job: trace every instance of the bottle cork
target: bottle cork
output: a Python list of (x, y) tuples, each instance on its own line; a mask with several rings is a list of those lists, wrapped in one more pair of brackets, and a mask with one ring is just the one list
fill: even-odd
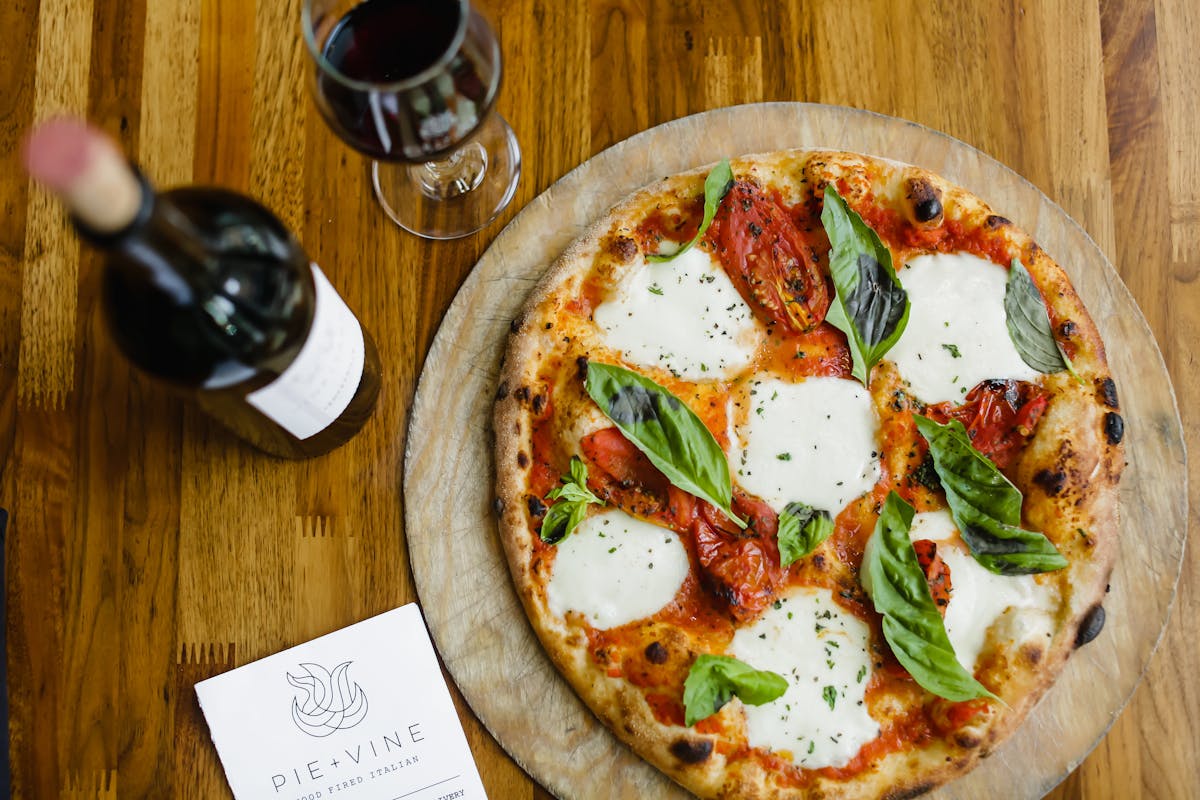
[(47, 121), (36, 127), (27, 139), (24, 153), (26, 167), (32, 177), (60, 196), (79, 222), (97, 234), (110, 234), (120, 231), (135, 220), (142, 202), (142, 186), (132, 168), (115, 143), (104, 133), (78, 119), (64, 117)]

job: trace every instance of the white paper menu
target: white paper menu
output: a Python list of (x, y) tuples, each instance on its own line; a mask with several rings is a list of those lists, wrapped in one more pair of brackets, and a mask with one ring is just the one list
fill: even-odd
[(239, 800), (487, 800), (479, 776), (417, 605), (410, 604), (195, 684), (196, 692), (230, 786)]

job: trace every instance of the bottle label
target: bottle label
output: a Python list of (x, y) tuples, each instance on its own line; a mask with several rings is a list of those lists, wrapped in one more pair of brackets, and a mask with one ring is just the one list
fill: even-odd
[(312, 268), (315, 287), (315, 309), (310, 331), (296, 358), (277, 379), (247, 396), (249, 403), (298, 439), (304, 440), (322, 431), (336, 420), (348, 406), (357, 391), (363, 374), (365, 355), (364, 337), (359, 322), (314, 262)]

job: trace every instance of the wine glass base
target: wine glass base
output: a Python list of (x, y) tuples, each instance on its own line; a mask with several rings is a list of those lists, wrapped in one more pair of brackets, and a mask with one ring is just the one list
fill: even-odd
[(440, 240), (460, 238), (476, 232), (486, 226), (502, 213), (514, 196), (521, 172), (521, 154), (515, 134), (503, 118), (492, 111), (469, 140), (447, 158), (422, 164), (372, 162), (372, 180), (376, 196), (387, 215), (402, 228), (424, 238)]

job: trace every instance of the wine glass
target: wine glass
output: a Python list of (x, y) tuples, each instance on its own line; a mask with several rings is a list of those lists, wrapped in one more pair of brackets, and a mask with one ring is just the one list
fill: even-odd
[(406, 230), (430, 239), (456, 239), (481, 229), (498, 216), (513, 198), (520, 173), (520, 151), (513, 130), (493, 109), (501, 74), (499, 45), (488, 23), (463, 0), (303, 0), (302, 23), (307, 44), (316, 66), (310, 72), (314, 98), (329, 126), (349, 145), (372, 158), (372, 179), (377, 199), (391, 219)]

